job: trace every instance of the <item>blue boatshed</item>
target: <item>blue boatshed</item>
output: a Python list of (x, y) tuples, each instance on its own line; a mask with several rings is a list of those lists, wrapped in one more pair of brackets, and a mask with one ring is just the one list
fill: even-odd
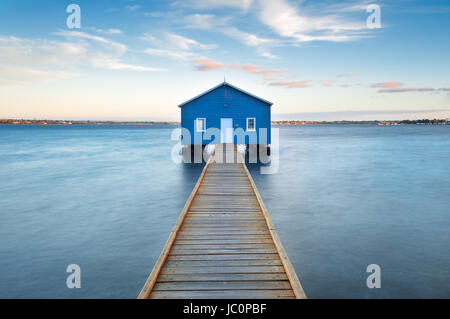
[[(204, 145), (212, 143), (223, 143), (271, 145), (271, 109), (272, 103), (245, 91), (224, 81), (224, 82), (189, 100), (179, 105), (181, 112), (181, 127), (189, 132), (188, 136), (183, 136), (182, 141), (182, 145)], [(210, 136), (212, 132), (216, 132), (215, 136)]]

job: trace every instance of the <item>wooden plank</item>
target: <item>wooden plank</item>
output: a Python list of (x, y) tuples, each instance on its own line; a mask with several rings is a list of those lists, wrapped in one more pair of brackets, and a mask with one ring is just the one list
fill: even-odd
[(156, 291), (151, 294), (150, 298), (153, 299), (294, 299), (295, 297), (293, 291), (290, 289), (283, 290), (209, 290), (205, 295), (205, 291)]
[(243, 186), (245, 185), (238, 184), (240, 185), (227, 186), (216, 184), (218, 185), (206, 184), (207, 183), (203, 184), (208, 186), (202, 186), (200, 187), (200, 191), (221, 191), (235, 193), (248, 193), (248, 195), (254, 194), (252, 192), (251, 186), (250, 184)]
[(210, 240), (187, 239), (182, 239), (178, 238), (176, 242), (177, 245), (219, 245), (238, 244), (242, 244), (249, 243), (247, 244), (257, 243), (259, 244), (264, 243), (269, 244), (273, 244), (273, 241), (269, 238), (264, 238), (256, 240), (254, 239), (248, 239), (242, 238), (236, 239), (232, 239)]
[(262, 212), (258, 210), (257, 210), (235, 211), (237, 210), (226, 210), (218, 211), (213, 209), (209, 209), (202, 211), (197, 211), (193, 209), (192, 208), (189, 212), (189, 214), (210, 214), (227, 215), (234, 214), (241, 215), (245, 214), (249, 215), (254, 214), (258, 214)]
[(225, 210), (232, 211), (242, 211), (242, 210), (246, 211), (250, 210), (254, 211), (258, 209), (259, 207), (257, 203), (248, 202), (244, 202), (240, 203), (241, 202), (231, 203), (213, 202), (209, 201), (202, 201), (196, 203), (192, 205), (192, 209), (195, 210), (202, 210), (204, 209), (221, 211)]
[(251, 227), (263, 228), (267, 225), (263, 221), (259, 220), (247, 220), (243, 219), (225, 220), (220, 220), (216, 221), (212, 220), (200, 220), (191, 220), (186, 222), (183, 226), (190, 227), (208, 227), (213, 228), (224, 227), (251, 228)]
[(187, 223), (203, 223), (201, 224), (210, 223), (214, 224), (221, 223), (237, 223), (235, 222), (242, 223), (265, 223), (264, 218), (263, 220), (262, 216), (254, 215), (249, 215), (245, 216), (237, 215), (217, 215), (213, 216), (209, 215), (195, 215), (197, 216), (188, 215), (185, 221)]
[(194, 267), (165, 267), (161, 270), (161, 274), (181, 274), (210, 273), (236, 273), (240, 274), (247, 273), (285, 273), (284, 266), (235, 266), (237, 267), (230, 266), (224, 267), (220, 266), (216, 267), (202, 267), (196, 266)]
[(214, 254), (212, 255), (223, 254), (246, 254), (250, 253), (255, 254), (262, 254), (273, 253), (277, 251), (275, 248), (248, 249), (211, 249), (200, 249), (196, 250), (192, 249), (188, 250), (175, 248), (170, 254), (177, 255), (207, 255)]
[[(218, 235), (220, 233), (230, 232), (228, 233), (235, 232), (244, 231), (248, 232), (252, 231), (259, 232), (257, 231), (264, 232), (269, 232), (261, 226), (255, 225), (242, 226), (238, 225), (233, 226), (231, 225), (227, 225), (220, 228), (220, 231), (217, 231)], [(200, 235), (208, 232), (213, 232), (219, 227), (218, 225), (198, 224), (190, 224), (192, 225), (187, 225), (182, 228), (182, 232), (188, 232), (192, 233), (198, 231)]]
[(209, 221), (264, 221), (261, 214), (259, 213), (247, 214), (249, 213), (239, 214), (214, 213), (213, 214), (207, 213), (189, 213), (186, 221), (200, 222)]
[(235, 260), (239, 261), (250, 260), (261, 260), (280, 261), (279, 256), (276, 252), (271, 254), (251, 254), (219, 255), (180, 255), (176, 256), (170, 255), (166, 261), (166, 263), (172, 261), (197, 261), (218, 260), (222, 261)]
[(193, 202), (193, 206), (209, 205), (214, 204), (223, 206), (228, 207), (228, 206), (232, 207), (249, 206), (256, 207), (258, 210), (258, 202), (255, 200), (248, 200), (244, 198), (244, 199), (240, 200), (238, 199), (230, 200), (232, 199), (227, 200), (215, 199), (200, 199), (196, 200)]
[(171, 248), (175, 240), (177, 234), (188, 212), (194, 198), (211, 163), (213, 156), (211, 156), (203, 169), (201, 174), (196, 184), (183, 209), (181, 214), (174, 227), (153, 269), (140, 293), (138, 297), (140, 299), (147, 299), (165, 262), (169, 254)]
[[(204, 230), (195, 232), (195, 235), (249, 235), (253, 235), (270, 234), (269, 230), (265, 229), (251, 230), (253, 229), (243, 230), (238, 230), (222, 229), (219, 229), (215, 230)], [(180, 233), (178, 234), (182, 236), (186, 236), (190, 235), (194, 236), (194, 233), (188, 229), (181, 229)]]
[(190, 221), (194, 222), (217, 221), (241, 221), (245, 222), (256, 221), (261, 221), (262, 215), (258, 214), (240, 214), (236, 215), (218, 214), (199, 214), (191, 213), (187, 215), (185, 222)]
[[(229, 203), (240, 202), (245, 202), (249, 201), (258, 203), (255, 197), (247, 194), (247, 195), (238, 194), (230, 195), (222, 195), (219, 197), (214, 195), (210, 195), (200, 194), (196, 197), (195, 201), (198, 202), (204, 201), (213, 202)], [(235, 196), (238, 195), (240, 196)]]
[(213, 230), (219, 228), (219, 227), (224, 230), (241, 230), (260, 229), (264, 229), (265, 224), (259, 223), (246, 223), (248, 224), (240, 223), (222, 223), (224, 224), (216, 223), (189, 223), (185, 225), (184, 224), (182, 230), (195, 229), (204, 230), (209, 229)]
[(210, 208), (211, 206), (223, 208), (244, 208), (251, 207), (257, 209), (258, 209), (258, 205), (257, 201), (244, 199), (244, 200), (223, 201), (219, 200), (210, 200), (204, 199), (206, 200), (196, 200), (192, 205), (193, 209), (200, 206), (204, 206)]
[(177, 237), (177, 239), (182, 240), (182, 239), (193, 240), (228, 240), (228, 239), (232, 240), (236, 240), (241, 238), (248, 239), (252, 239), (257, 240), (265, 238), (269, 238), (271, 239), (270, 233), (268, 232), (264, 234), (223, 234), (225, 235), (213, 233), (214, 234), (192, 234), (192, 233), (185, 235), (180, 232)]
[(200, 195), (211, 196), (229, 196), (235, 198), (235, 199), (241, 197), (247, 197), (253, 193), (245, 191), (240, 192), (219, 190), (200, 190), (198, 194)]
[(192, 290), (196, 291), (203, 290), (216, 290), (220, 289), (224, 290), (253, 289), (265, 290), (274, 289), (289, 289), (291, 288), (290, 284), (288, 280), (284, 281), (219, 281), (187, 282), (172, 282), (168, 283), (164, 282), (157, 282), (152, 290), (158, 291), (167, 290), (182, 290), (187, 291)]
[(192, 213), (188, 215), (186, 222), (197, 223), (212, 223), (217, 224), (218, 222), (231, 223), (239, 222), (246, 223), (265, 223), (264, 219), (260, 213), (230, 213), (232, 214), (224, 213), (209, 213), (206, 212), (202, 213)]
[[(231, 201), (247, 201), (249, 200), (257, 202), (256, 198), (250, 194), (242, 195), (242, 193), (237, 192), (233, 195), (229, 194), (222, 195), (218, 197), (214, 195), (210, 195), (200, 194), (200, 193), (196, 196), (195, 201), (199, 201), (203, 200), (214, 201), (226, 202)], [(235, 195), (240, 195), (238, 196)]]
[(240, 200), (234, 199), (236, 200), (229, 200), (225, 201), (221, 200), (214, 200), (203, 199), (199, 200), (195, 200), (192, 204), (193, 208), (197, 207), (198, 206), (204, 206), (209, 209), (211, 205), (216, 205), (222, 208), (244, 208), (251, 207), (256, 209), (254, 210), (259, 210), (258, 203), (256, 200), (245, 200), (247, 199)]
[(192, 213), (187, 216), (187, 219), (198, 222), (207, 221), (219, 221), (217, 220), (226, 221), (260, 221), (262, 217), (257, 214), (207, 214), (209, 213), (201, 214)]
[(239, 228), (245, 228), (249, 227), (256, 228), (254, 227), (263, 228), (267, 228), (267, 224), (265, 224), (264, 220), (258, 219), (260, 220), (249, 220), (241, 219), (217, 220), (197, 219), (195, 220), (190, 220), (185, 222), (187, 223), (182, 226), (189, 227), (211, 227), (216, 228), (220, 227)]
[(191, 212), (212, 212), (210, 211), (219, 212), (234, 212), (238, 213), (247, 212), (253, 212), (257, 211), (254, 209), (257, 207), (250, 207), (246, 208), (240, 207), (231, 207), (233, 208), (225, 207), (224, 208), (218, 207), (206, 207), (202, 206), (204, 207), (198, 207), (192, 208)]
[(194, 206), (190, 212), (195, 213), (228, 213), (226, 212), (233, 213), (250, 213), (261, 212), (257, 209), (260, 207), (252, 203), (245, 205), (226, 205), (219, 203), (214, 204), (210, 203), (199, 203)]
[(234, 200), (241, 200), (239, 199), (249, 200), (249, 196), (251, 196), (251, 194), (248, 190), (238, 192), (234, 191), (218, 190), (200, 190), (198, 195), (213, 197), (213, 196), (217, 197), (228, 196), (232, 198)]
[[(275, 245), (277, 249), (290, 282), (296, 298), (301, 299), (306, 299), (306, 295), (296, 273), (294, 268), (291, 263), (285, 250), (278, 236), (272, 221), (268, 212), (257, 189), (252, 177), (244, 163), (243, 166), (248, 176), (250, 182), (257, 198), (263, 214), (268, 226)], [(237, 156), (241, 156), (240, 154)]]
[(271, 238), (270, 232), (266, 229), (252, 230), (241, 231), (239, 232), (223, 230), (210, 231), (210, 230), (199, 233), (195, 233), (188, 231), (184, 231), (181, 229), (177, 237), (181, 239), (188, 239), (186, 238), (193, 239), (199, 238), (206, 239), (224, 239), (249, 238), (247, 239), (254, 238)]
[(273, 248), (273, 243), (218, 243), (214, 244), (206, 243), (195, 244), (187, 243), (180, 245), (176, 242), (172, 247), (175, 251), (196, 250), (205, 249), (209, 250), (216, 249), (228, 249), (226, 250), (235, 249), (269, 249)]
[(203, 202), (210, 203), (233, 204), (237, 202), (238, 203), (254, 203), (258, 204), (256, 198), (248, 195), (244, 196), (223, 195), (219, 197), (215, 196), (207, 195), (200, 194), (202, 195), (198, 195), (194, 201), (199, 203)]
[[(202, 266), (215, 267), (219, 267), (218, 270), (220, 267), (231, 266), (237, 267), (244, 266), (282, 266), (281, 260), (277, 257), (276, 259), (250, 259), (244, 260), (240, 259), (228, 260), (223, 260), (223, 255), (220, 254), (221, 258), (216, 260), (204, 260), (206, 256), (215, 256), (213, 255), (198, 255), (200, 260), (178, 260), (168, 259), (166, 262), (165, 267), (179, 268), (186, 267), (197, 267)], [(192, 256), (191, 254), (186, 256)]]
[(247, 274), (225, 274), (220, 273), (216, 274), (181, 274), (159, 275), (157, 282), (182, 282), (180, 281), (189, 282), (218, 281), (283, 281), (288, 281), (287, 275), (284, 273), (267, 273), (263, 274), (259, 273)]

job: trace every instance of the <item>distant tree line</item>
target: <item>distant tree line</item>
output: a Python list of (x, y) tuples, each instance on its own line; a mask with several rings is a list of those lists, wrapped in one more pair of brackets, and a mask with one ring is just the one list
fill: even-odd
[(441, 125), (445, 125), (449, 124), (449, 119), (421, 119), (419, 120), (398, 120), (386, 121), (382, 120), (364, 121), (352, 121), (348, 120), (332, 121), (303, 121), (299, 120), (283, 121), (272, 121), (272, 125), (315, 125), (338, 124), (343, 124), (352, 125), (350, 124), (359, 125), (405, 125), (416, 124)]
[(162, 121), (164, 122), (144, 121), (88, 121), (90, 120), (83, 121), (61, 120), (37, 120), (15, 119), (0, 119), (0, 124), (19, 125), (178, 125), (181, 123), (175, 122), (168, 122)]
[[(180, 125), (180, 122), (173, 122), (163, 121), (159, 122), (155, 121), (93, 121), (85, 120), (81, 121), (75, 120), (76, 121), (68, 120), (38, 120), (16, 119), (0, 119), (0, 124), (19, 125)], [(338, 124), (345, 124), (352, 125), (350, 124), (369, 125), (406, 125), (415, 124), (438, 125), (449, 125), (449, 119), (421, 119), (419, 120), (404, 120), (384, 121), (380, 120), (368, 121), (351, 121), (347, 120), (335, 121), (303, 121), (299, 120), (283, 121), (272, 121), (272, 125), (315, 125)]]

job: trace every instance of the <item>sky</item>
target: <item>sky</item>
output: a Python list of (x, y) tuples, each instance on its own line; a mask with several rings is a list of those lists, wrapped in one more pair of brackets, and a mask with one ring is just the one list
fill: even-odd
[[(273, 120), (384, 120), (430, 118), (450, 118), (450, 5), (448, 1), (385, 0), (381, 1), (349, 0), (340, 1), (322, 0), (158, 0), (77, 0), (1, 0), (0, 5), (0, 118), (96, 120), (134, 120), (177, 121), (180, 117), (178, 105), (220, 83), (226, 81), (274, 103), (272, 113)], [(74, 22), (66, 7), (76, 3), (80, 8), (80, 28), (70, 28), (66, 21)], [(375, 11), (367, 12), (368, 6), (375, 4), (380, 8), (380, 20), (368, 19)], [(373, 22), (379, 22), (379, 27), (373, 28)]]

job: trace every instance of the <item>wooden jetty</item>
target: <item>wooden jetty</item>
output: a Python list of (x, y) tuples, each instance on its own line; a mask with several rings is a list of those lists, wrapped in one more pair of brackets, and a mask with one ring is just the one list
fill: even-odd
[(140, 299), (232, 299), (245, 298), (266, 299), (279, 298), (284, 299), (307, 298), (293, 267), (281, 243), (265, 206), (241, 155), (233, 144), (218, 144), (215, 151), (206, 164), (158, 260), (138, 297)]

